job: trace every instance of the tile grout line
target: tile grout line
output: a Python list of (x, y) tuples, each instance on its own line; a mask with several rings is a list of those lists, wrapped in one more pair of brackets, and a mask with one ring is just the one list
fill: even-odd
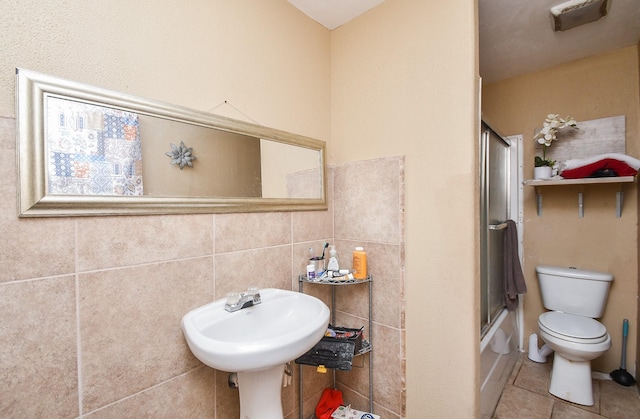
[(77, 217), (74, 221), (74, 257), (75, 261), (74, 266), (75, 288), (76, 331), (76, 352), (77, 380), (78, 402), (78, 412), (79, 418), (83, 418), (83, 399), (82, 360), (81, 330), (80, 311), (80, 287), (78, 267), (79, 263), (79, 251), (78, 247), (79, 243), (78, 236), (78, 220)]

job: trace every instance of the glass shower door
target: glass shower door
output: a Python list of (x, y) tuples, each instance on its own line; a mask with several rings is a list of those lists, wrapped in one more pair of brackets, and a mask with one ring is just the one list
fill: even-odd
[(510, 176), (510, 144), (484, 123), (482, 124), (480, 173), (481, 179), (481, 206), (480, 210), (481, 218), (480, 228), (481, 246), (481, 334), (485, 333), (504, 306), (503, 269), (504, 252), (503, 245), (504, 228), (510, 212), (509, 204)]

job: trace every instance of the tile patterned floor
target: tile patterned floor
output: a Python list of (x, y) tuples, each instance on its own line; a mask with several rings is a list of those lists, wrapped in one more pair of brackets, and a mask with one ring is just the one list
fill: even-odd
[(600, 419), (604, 418), (613, 419), (640, 419), (640, 397), (637, 386), (626, 387), (609, 380), (593, 380), (595, 406), (583, 406), (564, 401), (548, 393), (550, 376), (551, 360), (543, 365), (531, 361), (524, 355), (518, 361), (510, 378), (501, 396), (493, 416), (494, 419)]

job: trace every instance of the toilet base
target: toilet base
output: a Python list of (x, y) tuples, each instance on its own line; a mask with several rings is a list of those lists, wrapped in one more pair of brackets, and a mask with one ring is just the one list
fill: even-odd
[(573, 361), (567, 359), (557, 352), (555, 352), (553, 362), (549, 392), (553, 395), (564, 400), (581, 405), (592, 406), (594, 403), (590, 361)]

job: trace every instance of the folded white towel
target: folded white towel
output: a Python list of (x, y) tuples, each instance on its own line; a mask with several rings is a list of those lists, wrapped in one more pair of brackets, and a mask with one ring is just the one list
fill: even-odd
[(636, 170), (640, 170), (640, 160), (625, 154), (615, 153), (605, 153), (581, 159), (572, 159), (565, 161), (561, 164), (561, 171), (570, 170), (582, 167), (599, 161), (605, 159), (612, 159), (624, 162), (625, 163)]

